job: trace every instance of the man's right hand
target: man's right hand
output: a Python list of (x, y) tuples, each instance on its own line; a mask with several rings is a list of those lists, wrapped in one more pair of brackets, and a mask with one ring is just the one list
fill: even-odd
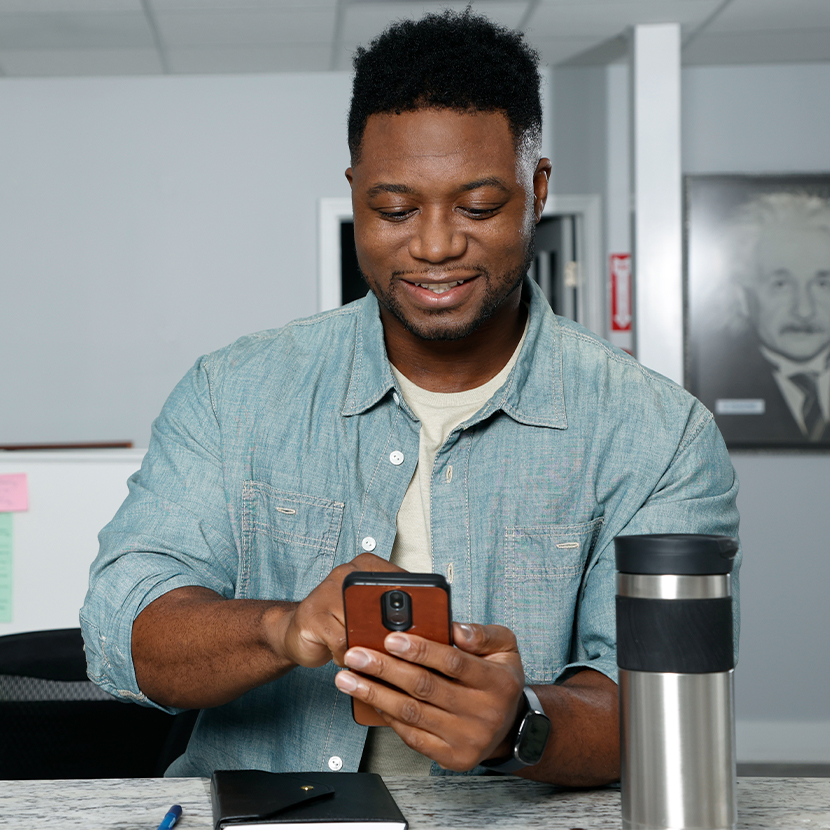
[(321, 666), (332, 660), (342, 667), (345, 648), (345, 628), (343, 618), (342, 583), (348, 573), (356, 570), (373, 571), (393, 571), (401, 569), (372, 554), (362, 553), (349, 562), (336, 568), (301, 602), (237, 599), (227, 599), (204, 587), (195, 586), (178, 588), (163, 595), (142, 610), (133, 624), (132, 653), (137, 682), (142, 692), (158, 704), (180, 708), (207, 708), (229, 702), (250, 690), (278, 678), (298, 665), (309, 667)]
[(281, 652), (295, 665), (314, 667), (323, 665), (332, 660), (339, 666), (344, 667), (343, 659), (346, 649), (346, 636), (342, 589), (342, 584), (346, 576), (353, 571), (401, 571), (402, 569), (370, 553), (362, 553), (348, 563), (337, 567), (301, 602), (293, 605), (290, 610), (274, 609), (272, 615), (275, 621), (266, 620), (268, 635), (275, 652)]

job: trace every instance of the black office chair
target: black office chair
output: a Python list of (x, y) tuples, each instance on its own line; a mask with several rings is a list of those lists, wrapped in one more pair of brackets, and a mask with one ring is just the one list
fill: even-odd
[(101, 690), (87, 679), (85, 657), (80, 629), (62, 629), (0, 636), (0, 779), (54, 779), (158, 777), (185, 748), (198, 712), (188, 712), (175, 716), (153, 709), (119, 701)]

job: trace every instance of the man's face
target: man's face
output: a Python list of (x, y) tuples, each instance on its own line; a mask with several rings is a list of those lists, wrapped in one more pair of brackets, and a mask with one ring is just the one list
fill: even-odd
[(425, 109), (397, 114), (374, 114), (367, 121), (359, 164), (346, 172), (352, 186), (357, 256), (362, 273), (378, 299), (388, 336), (392, 327), (400, 336), (431, 340), (458, 340), (466, 337), (490, 320), (492, 325), (518, 308), (521, 282), (532, 255), (533, 233), (547, 193), (548, 162), (528, 162), (517, 156), (506, 118), (501, 112), (464, 113), (446, 109)]
[(806, 360), (814, 356), (830, 343), (830, 235), (818, 230), (780, 229), (766, 232), (762, 237), (757, 251), (758, 271), (758, 285), (748, 291), (750, 316), (760, 341), (774, 351), (796, 361)]

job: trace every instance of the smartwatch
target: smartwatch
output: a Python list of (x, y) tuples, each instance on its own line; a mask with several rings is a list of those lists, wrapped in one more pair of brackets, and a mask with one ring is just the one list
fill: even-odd
[(525, 709), (519, 725), (518, 731), (513, 741), (512, 755), (505, 759), (497, 759), (480, 762), (482, 767), (501, 773), (510, 773), (538, 763), (542, 757), (551, 732), (551, 721), (544, 712), (538, 697), (529, 686), (525, 686), (523, 691), (525, 702)]

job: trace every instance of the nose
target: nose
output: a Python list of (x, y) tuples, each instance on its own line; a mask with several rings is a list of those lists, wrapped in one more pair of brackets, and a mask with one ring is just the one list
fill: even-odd
[(815, 302), (810, 289), (810, 285), (798, 285), (792, 298), (791, 312), (793, 316), (806, 321), (813, 317), (815, 313)]
[(458, 228), (454, 226), (451, 215), (447, 215), (444, 211), (424, 210), (415, 224), (413, 234), (409, 242), (409, 252), (414, 258), (432, 263), (438, 263), (461, 256), (466, 251), (467, 243), (466, 235)]

